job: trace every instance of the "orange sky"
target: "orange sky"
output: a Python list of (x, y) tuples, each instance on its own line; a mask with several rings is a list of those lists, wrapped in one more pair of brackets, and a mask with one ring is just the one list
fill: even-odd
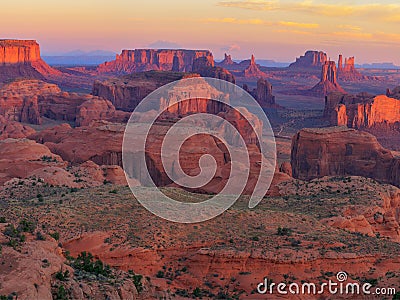
[(155, 1), (121, 0), (108, 1), (104, 0), (51, 0), (22, 0), (3, 3), (0, 24), (3, 34), (2, 38), (33, 38), (40, 42), (43, 53), (67, 52), (75, 49), (88, 50), (104, 49), (119, 52), (124, 48), (155, 47), (175, 47), (208, 49), (212, 50), (216, 58), (222, 58), (224, 51), (232, 54), (233, 58), (247, 58), (253, 53), (259, 58), (291, 62), (307, 49), (324, 50), (335, 60), (339, 53), (348, 56), (356, 56), (356, 63), (389, 61), (400, 65), (400, 2), (389, 0), (374, 1), (370, 0), (307, 0), (303, 1), (287, 0), (159, 0)]

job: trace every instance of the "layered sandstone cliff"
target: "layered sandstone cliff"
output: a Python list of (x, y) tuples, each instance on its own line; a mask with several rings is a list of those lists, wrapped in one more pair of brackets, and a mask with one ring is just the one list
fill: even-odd
[(327, 54), (321, 51), (311, 51), (311, 50), (306, 52), (304, 56), (300, 56), (298, 59), (297, 57), (294, 63), (290, 64), (289, 68), (298, 69), (318, 69), (324, 65), (328, 60)]
[(304, 129), (299, 132), (293, 137), (292, 144), (291, 162), (294, 178), (306, 180), (327, 176), (341, 176), (352, 175), (372, 178), (380, 182), (400, 186), (400, 159), (393, 156), (391, 152), (380, 145), (375, 137), (368, 133), (344, 127), (328, 127), (330, 128), (312, 129)]
[(344, 125), (353, 128), (377, 128), (394, 129), (400, 127), (400, 100), (395, 98), (390, 97), (383, 95), (374, 96), (366, 93), (361, 93), (357, 95), (349, 95), (338, 93), (333, 93), (325, 97), (325, 106), (324, 115), (326, 119), (328, 119), (333, 126), (340, 125)]
[(33, 78), (42, 79), (46, 76), (51, 75), (57, 75), (61, 73), (47, 65), (40, 57), (40, 48), (38, 43), (33, 40), (10, 40), (4, 39), (0, 41), (0, 81), (3, 81), (16, 78)]
[(337, 80), (337, 70), (336, 65), (334, 61), (325, 61), (325, 62), (322, 66), (321, 77), (320, 82), (311, 89), (310, 92), (318, 96), (325, 96), (332, 92), (340, 92), (345, 93), (344, 89), (340, 86)]
[(127, 74), (135, 72), (140, 72), (153, 70), (183, 72), (192, 72), (194, 62), (197, 58), (204, 57), (214, 67), (214, 60), (211, 52), (207, 50), (186, 50), (152, 49), (136, 49), (134, 50), (123, 50), (121, 54), (116, 56), (115, 60), (110, 62), (106, 62), (98, 67), (98, 72), (102, 73), (123, 74)]

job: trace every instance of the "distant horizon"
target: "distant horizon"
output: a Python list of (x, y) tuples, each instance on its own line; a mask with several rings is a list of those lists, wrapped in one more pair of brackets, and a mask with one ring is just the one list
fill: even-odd
[[(132, 49), (151, 49), (174, 50), (180, 49), (193, 50), (208, 50), (212, 52), (216, 62), (220, 62), (224, 59), (224, 55), (219, 57), (214, 55), (214, 51), (211, 49), (205, 47), (196, 49), (197, 48), (183, 47), (170, 48), (162, 47), (160, 48), (150, 47), (122, 48), (119, 52), (111, 50), (98, 49), (88, 50), (77, 49), (77, 48), (65, 51), (66, 52), (49, 52), (43, 51), (41, 46), (41, 56), (47, 57), (58, 56), (80, 56), (78, 55), (72, 55), (72, 53), (77, 52), (82, 52), (81, 56), (82, 55), (86, 55), (95, 52), (104, 52), (104, 55), (96, 55), (100, 57), (105, 57), (120, 54), (122, 50)], [(267, 57), (259, 57), (255, 56), (256, 60), (263, 61), (272, 61), (276, 63), (289, 64), (293, 63), (300, 56), (293, 57), (286, 60), (278, 60)], [(357, 57), (355, 57), (356, 65), (381, 64), (392, 64), (396, 66), (400, 66), (400, 64), (398, 65), (393, 61), (379, 61), (381, 60), (363, 62), (357, 61)], [(251, 59), (252, 52), (246, 57), (235, 56), (231, 54), (231, 53), (225, 52), (227, 55), (231, 55), (233, 61), (238, 62)], [(329, 57), (330, 53), (316, 48), (305, 49), (301, 55), (304, 55), (306, 51), (321, 51), (326, 53)], [(349, 55), (347, 56), (340, 53), (336, 56), (336, 60), (332, 55), (329, 60), (337, 62), (339, 54), (342, 54), (344, 58), (349, 57), (355, 55)], [(38, 41), (39, 45), (41, 43)], [(108, 54), (105, 52), (109, 52)]]

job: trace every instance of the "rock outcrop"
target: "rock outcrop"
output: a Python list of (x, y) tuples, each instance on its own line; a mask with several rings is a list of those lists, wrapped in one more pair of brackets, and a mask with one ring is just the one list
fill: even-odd
[(229, 55), (225, 53), (224, 56), (224, 60), (223, 60), (220, 62), (215, 64), (217, 65), (224, 68), (230, 68), (238, 64), (232, 60), (231, 55)]
[(208, 77), (215, 78), (227, 81), (233, 83), (236, 81), (234, 76), (227, 70), (219, 66), (215, 66), (208, 61), (206, 57), (201, 57), (197, 59), (196, 59), (193, 64), (193, 72), (203, 77)]
[(95, 97), (92, 99), (90, 99), (82, 103), (77, 109), (75, 120), (75, 126), (87, 126), (94, 122), (103, 120), (106, 121), (120, 123), (126, 123), (129, 119), (131, 113), (116, 110), (112, 103), (108, 100), (103, 99)]
[(111, 101), (114, 106), (118, 109), (126, 111), (133, 111), (141, 100), (153, 91), (162, 86), (177, 80), (198, 75), (187, 74), (183, 73), (169, 72), (151, 71), (140, 73), (127, 75), (116, 78), (112, 78), (104, 81), (96, 81), (94, 82), (92, 94)]
[(243, 76), (246, 78), (263, 78), (267, 77), (267, 74), (261, 71), (255, 61), (255, 59), (254, 55), (252, 55), (250, 60), (250, 64), (243, 72)]
[(338, 79), (344, 81), (356, 81), (364, 79), (368, 78), (367, 77), (362, 75), (362, 74), (355, 69), (355, 58), (353, 57), (345, 58), (345, 61), (343, 65), (343, 58), (341, 54), (339, 55), (338, 64)]
[(10, 121), (6, 119), (2, 116), (0, 114), (0, 140), (3, 140), (9, 138), (15, 138), (13, 139), (23, 138), (35, 133), (35, 130), (28, 126), (26, 126), (18, 122), (12, 121)]
[(99, 165), (117, 165), (122, 166), (122, 141), (125, 128), (125, 124), (114, 124), (106, 122), (98, 122), (89, 127), (88, 126), (73, 128), (69, 124), (64, 124), (48, 129), (44, 130), (29, 137), (33, 139), (49, 148), (52, 152), (61, 156), (64, 160), (75, 164), (79, 164), (90, 160)]
[(321, 51), (311, 51), (311, 50), (306, 52), (304, 56), (300, 56), (298, 59), (297, 57), (294, 63), (290, 64), (289, 68), (296, 69), (317, 69), (317, 70), (323, 66), (328, 60), (327, 54)]
[(13, 178), (24, 178), (29, 176), (29, 174), (38, 169), (40, 169), (49, 165), (49, 162), (52, 166), (59, 167), (65, 167), (66, 165), (60, 157), (52, 153), (46, 146), (27, 139), (6, 139), (0, 142), (0, 185)]
[(136, 49), (134, 50), (122, 50), (121, 54), (116, 56), (116, 60), (102, 64), (97, 69), (99, 73), (124, 74), (154, 70), (164, 71), (187, 72), (192, 72), (193, 68), (193, 64), (196, 59), (200, 57), (205, 57), (208, 62), (214, 67), (214, 60), (211, 52), (207, 50), (185, 50), (151, 49)]
[(333, 93), (325, 97), (325, 104), (324, 117), (329, 120), (332, 126), (343, 125), (356, 129), (367, 128), (400, 129), (400, 100), (383, 95), (374, 96), (366, 93), (361, 93), (357, 95), (349, 95), (338, 93)]
[(334, 61), (324, 61), (326, 62), (322, 65), (321, 78), (320, 82), (316, 85), (310, 90), (311, 93), (316, 95), (317, 96), (325, 96), (332, 92), (340, 92), (345, 93), (344, 89), (340, 86), (337, 80), (337, 70), (336, 65)]
[(87, 125), (92, 121), (97, 120), (106, 120), (124, 122), (129, 118), (126, 113), (116, 110), (114, 106), (106, 100), (98, 97), (87, 94), (70, 93), (61, 91), (57, 85), (51, 84), (38, 80), (24, 80), (12, 82), (0, 89), (0, 114), (5, 120), (21, 122), (33, 124), (41, 124), (43, 117), (55, 120), (71, 122), (78, 126)]
[(392, 90), (388, 89), (387, 90), (386, 95), (389, 97), (394, 98), (400, 100), (400, 86), (397, 87)]
[(6, 119), (12, 121), (23, 122), (33, 124), (40, 124), (41, 122), (38, 103), (38, 97), (62, 92), (56, 85), (47, 83), (39, 80), (24, 80), (22, 81), (16, 81), (9, 84), (0, 89), (0, 114)]
[(291, 162), (293, 173), (293, 177), (304, 180), (308, 180), (325, 176), (343, 176), (350, 175), (368, 177), (383, 183), (388, 183), (400, 187), (400, 159), (393, 156), (390, 150), (385, 149), (379, 144), (374, 136), (368, 133), (345, 127), (328, 127), (330, 128), (312, 129), (304, 129), (299, 132), (293, 137), (292, 144)]
[(259, 79), (257, 82), (256, 96), (256, 100), (257, 100), (261, 107), (271, 107), (275, 106), (275, 96), (273, 96), (272, 91), (272, 85), (265, 79)]
[(51, 75), (57, 75), (62, 73), (50, 67), (40, 58), (40, 48), (38, 43), (33, 40), (14, 40), (4, 39), (0, 41), (0, 81), (3, 81), (18, 78), (29, 78), (42, 79), (46, 76)]
[(260, 105), (261, 107), (266, 108), (276, 108), (281, 107), (275, 103), (275, 97), (272, 93), (272, 86), (266, 79), (262, 78), (260, 78), (257, 82), (257, 86), (255, 89), (251, 90), (249, 88), (246, 84), (243, 85), (243, 89), (254, 97)]

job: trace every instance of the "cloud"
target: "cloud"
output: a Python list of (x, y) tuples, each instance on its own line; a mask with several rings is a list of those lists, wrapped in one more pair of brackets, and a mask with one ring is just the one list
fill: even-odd
[(174, 42), (162, 40), (158, 40), (148, 45), (149, 47), (154, 48), (161, 48), (174, 49), (181, 48), (181, 45), (178, 44)]
[(252, 25), (263, 25), (274, 26), (294, 28), (311, 29), (319, 28), (319, 24), (313, 23), (301, 23), (288, 21), (272, 22), (259, 19), (246, 19), (226, 18), (210, 18), (206, 19), (203, 19), (202, 22), (209, 23), (220, 23), (237, 24), (241, 25), (245, 24)]
[(246, 9), (255, 10), (274, 10), (278, 8), (279, 6), (279, 2), (277, 1), (222, 1), (217, 4), (217, 5), (227, 7), (233, 7)]
[(273, 23), (269, 22), (259, 19), (246, 19), (226, 18), (209, 18), (207, 19), (203, 19), (202, 21), (206, 23), (221, 23), (240, 24), (260, 25), (269, 25)]
[(283, 33), (289, 33), (299, 35), (308, 35), (312, 34), (311, 32), (298, 30), (288, 29), (280, 29), (278, 30), (274, 30), (274, 32)]
[(362, 16), (379, 17), (387, 17), (390, 21), (390, 16), (393, 16), (395, 20), (398, 20), (396, 16), (398, 16), (400, 12), (400, 4), (382, 4), (378, 3), (366, 4), (354, 4), (350, 2), (347, 4), (342, 3), (334, 4), (318, 3), (311, 0), (300, 2), (291, 1), (293, 2), (270, 1), (254, 0), (243, 0), (241, 1), (222, 1), (218, 2), (218, 6), (239, 8), (251, 10), (272, 11), (276, 11), (278, 10), (283, 11), (302, 12), (314, 15), (321, 15), (333, 17), (358, 15)]
[(337, 25), (337, 28), (345, 30), (356, 31), (361, 31), (362, 29), (361, 27), (353, 25), (345, 24), (341, 24), (343, 25)]
[(357, 32), (341, 31), (337, 31), (339, 32), (334, 32), (330, 33), (330, 35), (353, 39), (355, 38), (357, 39), (361, 39), (365, 40), (368, 39), (372, 39), (374, 35), (371, 33)]
[(231, 52), (237, 52), (241, 50), (241, 49), (240, 45), (236, 44), (231, 44), (233, 45), (229, 45), (221, 48), (222, 51), (226, 51), (230, 53)]
[(282, 21), (278, 23), (279, 25), (287, 27), (295, 27), (299, 28), (312, 29), (319, 28), (319, 24), (313, 23), (304, 23), (290, 22)]

